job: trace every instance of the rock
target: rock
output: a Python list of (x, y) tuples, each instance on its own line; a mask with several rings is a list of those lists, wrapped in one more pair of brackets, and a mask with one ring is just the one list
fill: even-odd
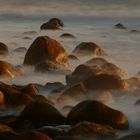
[(27, 95), (39, 95), (39, 92), (37, 88), (34, 84), (29, 84), (25, 86), (21, 89), (20, 90), (21, 92)]
[(112, 75), (116, 75), (121, 77), (126, 75), (126, 73), (120, 68), (114, 64), (112, 63), (108, 63), (108, 62), (104, 64), (101, 66), (101, 67), (103, 71), (103, 73), (109, 74)]
[(74, 54), (90, 55), (88, 54), (92, 55), (97, 55), (102, 56), (100, 55), (105, 55), (104, 51), (96, 44), (92, 42), (83, 42), (81, 43), (77, 46), (76, 47), (72, 52)]
[(27, 95), (20, 93), (16, 93), (9, 95), (8, 98), (7, 97), (5, 103), (7, 107), (13, 107), (17, 108), (20, 107), (24, 107), (29, 104), (29, 103), (33, 101), (33, 99), (28, 95)]
[(46, 88), (50, 90), (56, 90), (62, 88), (66, 87), (65, 86), (63, 83), (59, 82), (55, 82), (53, 83), (47, 82), (45, 85)]
[(119, 23), (114, 26), (116, 29), (127, 29), (123, 24)]
[(127, 85), (127, 83), (118, 76), (116, 75), (102, 74), (98, 74), (100, 75), (91, 76), (87, 79), (84, 81), (83, 80), (83, 84), (85, 88), (85, 89), (90, 90), (98, 90), (113, 89), (125, 89)]
[(4, 96), (4, 95), (0, 90), (0, 105), (1, 107), (4, 103), (4, 99), (5, 101)]
[(28, 36), (24, 36), (26, 37), (23, 37), (23, 39), (27, 40), (31, 40), (32, 38)]
[(140, 33), (140, 31), (138, 30), (137, 30), (134, 29), (129, 32), (133, 33)]
[(59, 37), (64, 38), (72, 38), (74, 39), (77, 38), (73, 35), (69, 33), (64, 33)]
[(73, 74), (66, 75), (66, 82), (68, 85), (72, 85), (76, 84), (85, 80), (91, 76), (94, 76), (99, 74), (103, 72), (102, 71), (100, 67), (96, 66), (92, 67), (85, 65), (82, 64), (76, 67), (76, 69), (71, 73)]
[(51, 126), (45, 126), (43, 127), (38, 129), (37, 131), (41, 132), (42, 133), (46, 134), (51, 138), (53, 139), (54, 138), (58, 136), (64, 136), (65, 134), (64, 130), (63, 129)]
[(21, 114), (22, 117), (27, 120), (31, 120), (36, 127), (39, 127), (47, 125), (56, 125), (63, 124), (65, 122), (65, 118), (62, 115), (55, 107), (50, 104), (46, 102), (40, 102), (34, 101), (27, 105)]
[(140, 99), (136, 101), (135, 104), (137, 106), (139, 106), (140, 104)]
[(7, 55), (8, 53), (8, 49), (7, 45), (3, 44), (5, 43), (0, 42), (0, 55)]
[(60, 29), (61, 29), (62, 26), (63, 28), (64, 24), (60, 19), (56, 18), (53, 18), (51, 19), (47, 22), (41, 25), (40, 29), (42, 30), (49, 29), (55, 30)]
[(94, 66), (99, 65), (100, 66), (106, 63), (107, 63), (107, 59), (106, 61), (105, 59), (101, 57), (96, 57), (98, 58), (93, 58), (84, 63), (86, 65), (90, 66)]
[(22, 34), (29, 35), (33, 35), (37, 33), (36, 31), (27, 31)]
[(119, 129), (123, 129), (127, 127), (128, 125), (128, 121), (126, 116), (121, 112), (117, 110), (111, 108), (107, 106), (100, 102), (93, 100), (88, 100), (81, 102), (73, 108), (69, 114), (67, 116), (68, 123), (73, 124), (83, 121), (87, 121), (96, 123), (100, 124), (104, 124), (109, 125), (115, 128)]
[(35, 66), (35, 65), (40, 63), (43, 62), (49, 62), (62, 67), (67, 68), (68, 66), (68, 59), (67, 54), (63, 47), (62, 47), (60, 43), (55, 40), (50, 38), (51, 37), (45, 36), (41, 36), (39, 37), (32, 43), (25, 56), (24, 63), (26, 65), (31, 65)]
[(4, 77), (15, 78), (17, 76), (21, 75), (21, 73), (22, 73), (20, 68), (16, 67), (9, 63), (4, 61), (0, 61), (0, 77)]
[(108, 138), (106, 137), (110, 138), (108, 137), (115, 137), (116, 131), (112, 128), (110, 126), (102, 125), (90, 122), (84, 122), (86, 121), (82, 122), (81, 122), (75, 125), (68, 131), (68, 135), (73, 136), (85, 136), (90, 137), (94, 136), (99, 138), (100, 136), (100, 138), (104, 137)]
[(87, 138), (82, 138), (75, 136), (59, 136), (54, 139), (55, 140), (87, 140)]
[(7, 132), (12, 132), (14, 130), (10, 127), (2, 124), (0, 124), (0, 133)]
[(33, 132), (26, 132), (17, 134), (15, 133), (6, 133), (0, 134), (0, 139), (5, 140), (51, 140), (48, 136), (42, 133), (35, 131)]

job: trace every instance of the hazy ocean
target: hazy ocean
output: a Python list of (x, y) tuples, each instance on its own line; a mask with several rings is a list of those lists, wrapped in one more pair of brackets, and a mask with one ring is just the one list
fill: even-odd
[[(51, 37), (59, 41), (63, 46), (69, 54), (78, 44), (84, 41), (89, 41), (94, 42), (100, 46), (108, 55), (106, 59), (122, 68), (127, 74), (125, 78), (133, 76), (140, 71), (140, 33), (132, 33), (131, 30), (140, 30), (140, 0), (73, 0), (70, 1), (66, 0), (12, 0), (8, 1), (0, 0), (0, 41), (8, 45), (9, 51), (9, 55), (4, 57), (0, 55), (0, 60), (4, 60), (15, 65), (21, 65), (24, 59), (25, 53), (21, 52), (14, 52), (13, 50), (19, 47), (23, 47), (28, 48), (36, 37), (40, 35), (46, 35)], [(65, 83), (65, 75), (59, 74), (56, 75), (48, 73), (44, 74), (38, 73), (33, 72), (33, 68), (25, 68), (25, 75), (14, 79), (2, 79), (0, 80), (10, 84), (20, 84), (37, 83), (44, 84), (48, 82), (53, 82), (60, 81)], [(140, 110), (131, 105), (135, 102), (136, 98), (132, 96), (130, 99), (127, 95), (127, 98), (123, 97), (121, 101), (110, 105), (122, 111), (127, 114), (130, 121), (130, 129), (140, 128), (140, 119), (139, 121), (140, 114)], [(52, 17), (56, 17), (60, 18), (64, 22), (65, 26), (63, 30), (53, 31), (40, 31), (41, 24), (47, 21)], [(76, 39), (65, 39), (59, 37), (61, 34), (66, 32), (70, 33), (76, 36)], [(114, 29), (114, 25), (120, 22), (127, 27), (127, 30), (122, 30)], [(77, 63), (69, 63), (72, 70), (78, 65)], [(88, 59), (84, 57), (80, 60), (79, 64), (85, 62)], [(29, 31), (35, 31), (34, 34), (25, 33)], [(136, 97), (140, 100), (140, 95)], [(25, 37), (29, 37), (29, 39), (25, 39)]]

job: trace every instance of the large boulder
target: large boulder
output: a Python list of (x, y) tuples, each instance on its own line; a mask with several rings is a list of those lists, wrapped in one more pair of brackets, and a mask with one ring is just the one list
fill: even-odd
[(116, 75), (102, 74), (98, 74), (100, 75), (95, 75), (94, 77), (94, 75), (89, 77), (89, 78), (84, 81), (83, 80), (83, 84), (87, 90), (98, 90), (113, 89), (122, 89), (126, 88), (127, 84), (127, 83), (118, 76)]
[(17, 76), (21, 75), (22, 72), (20, 68), (12, 65), (12, 64), (9, 63), (4, 61), (0, 61), (0, 77), (6, 77), (15, 78)]
[(34, 42), (32, 43), (27, 52), (25, 56), (24, 63), (26, 65), (31, 65), (35, 66), (35, 65), (45, 61), (48, 62), (52, 63), (56, 65), (59, 65), (61, 67), (66, 67), (64, 68), (68, 67), (68, 59), (67, 54), (65, 50), (58, 41), (55, 40), (47, 36), (41, 36), (37, 38), (36, 38)]
[(75, 124), (82, 121), (87, 121), (96, 123), (109, 125), (115, 128), (120, 129), (126, 128), (128, 125), (128, 121), (126, 116), (121, 112), (117, 110), (111, 108), (98, 101), (92, 100), (88, 100), (81, 102), (73, 108), (67, 116), (68, 123), (73, 124)]
[(47, 125), (59, 125), (64, 123), (65, 121), (65, 119), (61, 113), (53, 106), (49, 103), (45, 102), (34, 101), (27, 105), (21, 114), (22, 118), (26, 119), (24, 120), (29, 120), (33, 122), (33, 124), (37, 127), (39, 127)]
[(7, 45), (1, 42), (0, 43), (0, 55), (4, 55), (8, 54), (8, 49)]
[(76, 67), (76, 68), (71, 74), (67, 75), (66, 76), (66, 83), (71, 85), (74, 84), (81, 82), (93, 75), (95, 76), (96, 75), (102, 73), (102, 72), (101, 68), (97, 66), (93, 67), (88, 66), (83, 64), (80, 65)]
[(84, 42), (80, 43), (77, 47), (76, 45), (76, 48), (71, 52), (75, 54), (90, 55), (88, 54), (93, 55), (97, 55), (102, 56), (100, 55), (105, 55), (104, 51), (96, 44), (92, 42)]
[(42, 30), (49, 29), (54, 30), (61, 29), (62, 26), (63, 28), (64, 24), (65, 23), (61, 22), (63, 21), (57, 18), (53, 18), (51, 19), (47, 22), (41, 25), (40, 29)]

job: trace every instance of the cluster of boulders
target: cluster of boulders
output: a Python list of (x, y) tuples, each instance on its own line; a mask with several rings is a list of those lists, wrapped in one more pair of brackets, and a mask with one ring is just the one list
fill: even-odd
[[(105, 104), (105, 103), (93, 98), (89, 99), (87, 96), (89, 97), (98, 91), (101, 96), (112, 96), (109, 92), (115, 90), (124, 91), (133, 85), (140, 84), (139, 78), (134, 77), (127, 79), (122, 78), (126, 73), (116, 65), (106, 60), (107, 55), (102, 48), (93, 42), (83, 42), (76, 46), (69, 56), (63, 46), (57, 41), (47, 36), (38, 36), (33, 42), (27, 51), (23, 62), (23, 66), (15, 66), (4, 61), (0, 61), (0, 77), (6, 77), (13, 78), (22, 74), (23, 74), (22, 67), (25, 66), (29, 66), (33, 67), (35, 72), (52, 72), (65, 71), (69, 70), (69, 60), (75, 61), (79, 61), (80, 57), (78, 56), (91, 56), (91, 59), (82, 64), (79, 64), (73, 71), (66, 75), (66, 85), (59, 82), (47, 83), (44, 85), (30, 83), (26, 85), (10, 85), (0, 81), (0, 111), (11, 111), (12, 115), (4, 114), (2, 117), (0, 114), (0, 139), (3, 140), (74, 140), (93, 139), (117, 139), (117, 132), (129, 128), (129, 122), (127, 116), (122, 112)], [(65, 25), (60, 19), (54, 18), (41, 25), (40, 29), (54, 29), (52, 30), (60, 29)], [(8, 54), (8, 47), (2, 43), (0, 43), (0, 55)], [(68, 38), (75, 38), (75, 36), (68, 33), (64, 33), (59, 37)], [(119, 139), (121, 140), (130, 139), (139, 136), (139, 133)], [(50, 96), (46, 97), (42, 95), (41, 90), (49, 93)], [(126, 29), (123, 25), (118, 24), (114, 27), (121, 29)], [(71, 98), (76, 104), (69, 105), (68, 102)], [(25, 48), (20, 48), (15, 51), (21, 51)], [(139, 105), (139, 99), (134, 105)]]

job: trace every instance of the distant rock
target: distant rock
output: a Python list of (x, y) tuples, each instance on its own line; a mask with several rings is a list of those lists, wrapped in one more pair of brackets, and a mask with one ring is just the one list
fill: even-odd
[(61, 29), (64, 25), (63, 21), (57, 18), (53, 18), (51, 19), (47, 22), (41, 25), (40, 29), (43, 30), (49, 29), (54, 30)]
[(48, 62), (55, 65), (59, 65), (60, 67), (67, 68), (68, 66), (68, 58), (67, 54), (65, 50), (58, 41), (55, 40), (47, 36), (41, 36), (37, 38), (36, 38), (34, 42), (32, 43), (27, 52), (25, 56), (24, 63), (25, 65), (29, 65), (34, 66), (40, 63), (44, 62)]
[(109, 125), (115, 128), (119, 129), (123, 129), (127, 127), (128, 127), (128, 120), (126, 116), (121, 112), (117, 110), (111, 108), (98, 101), (92, 100), (86, 100), (81, 102), (74, 107), (67, 116), (68, 123), (73, 124), (75, 124), (82, 121), (87, 121), (96, 123), (100, 124)]
[(91, 54), (89, 55), (98, 55), (96, 56), (100, 55), (98, 56), (105, 55), (104, 51), (96, 44), (92, 42), (83, 42), (81, 43), (77, 46), (76, 47), (72, 52), (72, 53), (76, 54), (87, 55)]
[(73, 35), (69, 33), (63, 33), (63, 34), (59, 36), (62, 38), (71, 38), (75, 39), (76, 37)]
[(14, 52), (26, 52), (28, 50), (24, 47), (21, 47), (14, 49)]
[(8, 53), (8, 46), (1, 42), (0, 43), (0, 55), (7, 55)]
[(127, 29), (123, 24), (119, 23), (114, 26), (116, 29)]

